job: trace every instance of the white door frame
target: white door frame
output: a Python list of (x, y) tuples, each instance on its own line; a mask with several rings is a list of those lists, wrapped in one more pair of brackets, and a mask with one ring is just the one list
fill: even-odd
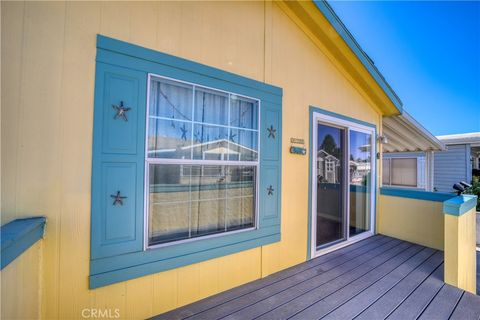
[[(315, 111), (312, 118), (312, 149), (312, 159), (310, 159), (312, 171), (311, 188), (311, 230), (310, 257), (313, 258), (341, 248), (374, 235), (376, 199), (376, 182), (377, 178), (376, 165), (376, 145), (375, 128), (367, 126), (354, 122), (323, 114)], [(344, 150), (346, 155), (347, 160), (344, 164), (344, 171), (347, 173), (344, 185), (345, 194), (344, 205), (344, 222), (347, 227), (346, 229), (345, 240), (334, 241), (331, 245), (327, 245), (317, 250), (316, 242), (317, 204), (317, 173), (316, 157), (318, 138), (318, 123), (322, 123), (328, 125), (345, 129), (346, 135)], [(349, 136), (350, 130), (371, 134), (371, 173), (372, 177), (371, 182), (370, 199), (371, 203), (370, 208), (370, 230), (355, 236), (350, 237), (348, 232), (349, 220), (349, 194), (350, 190), (349, 185), (349, 156), (350, 152), (349, 147)]]

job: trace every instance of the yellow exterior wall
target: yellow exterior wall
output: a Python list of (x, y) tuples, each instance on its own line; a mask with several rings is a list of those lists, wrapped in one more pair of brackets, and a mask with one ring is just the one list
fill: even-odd
[(444, 225), (443, 202), (438, 202), (381, 195), (379, 201), (377, 219), (377, 231), (382, 234), (419, 244), (436, 249), (443, 250), (444, 244)]
[[(275, 3), (269, 2), (12, 2), (2, 1), (2, 180), (2, 224), (19, 217), (41, 213), (48, 217), (44, 247), (41, 311), (43, 319), (79, 319), (84, 308), (118, 309), (122, 318), (143, 318), (154, 315), (272, 273), (305, 260), (307, 249), (308, 203), (308, 157), (288, 153), (290, 137), (304, 138), (308, 146), (309, 128), (309, 104), (379, 125), (382, 117), (378, 110), (336, 65), (322, 47)], [(281, 242), (196, 264), (92, 290), (88, 289), (90, 225), (90, 198), (94, 76), (97, 33), (112, 37), (178, 56), (282, 87), (284, 91), (283, 107), (282, 236)]]
[(41, 285), (42, 241), (37, 241), (34, 245), (29, 248), (3, 269), (0, 271), (1, 291), (1, 319), (37, 319), (40, 317)]
[(445, 220), (445, 282), (449, 284), (470, 292), (476, 295), (476, 280), (477, 278), (476, 271), (476, 213), (475, 206), (467, 212), (459, 216), (444, 214)]

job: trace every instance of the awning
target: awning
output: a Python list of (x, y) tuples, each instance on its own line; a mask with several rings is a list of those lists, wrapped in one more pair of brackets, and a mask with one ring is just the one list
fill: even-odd
[(411, 116), (404, 111), (401, 115), (387, 117), (383, 117), (383, 135), (387, 137), (387, 143), (383, 144), (383, 153), (396, 152), (434, 151), (445, 150), (445, 145), (427, 130)]
[(455, 134), (449, 135), (435, 136), (446, 145), (461, 144), (468, 144), (472, 146), (480, 146), (480, 132), (473, 132), (471, 133)]

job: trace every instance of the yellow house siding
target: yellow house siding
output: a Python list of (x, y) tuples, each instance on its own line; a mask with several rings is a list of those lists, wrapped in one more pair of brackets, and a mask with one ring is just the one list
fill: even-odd
[[(2, 208), (2, 224), (21, 216), (44, 214), (48, 219), (44, 248), (41, 311), (43, 319), (60, 319), (80, 318), (83, 308), (120, 309), (121, 318), (143, 318), (160, 313), (272, 273), (306, 260), (308, 215), (308, 157), (288, 153), (290, 137), (304, 138), (307, 145), (309, 134), (309, 104), (379, 125), (381, 116), (377, 110), (309, 36), (277, 4), (270, 2), (27, 2), (2, 2)], [(192, 60), (282, 87), (284, 91), (283, 110), (282, 239), (279, 243), (92, 290), (88, 289), (90, 243), (90, 197), (95, 56), (95, 37), (98, 33)]]
[(439, 202), (381, 195), (379, 198), (379, 210), (381, 213), (378, 217), (377, 225), (379, 233), (440, 250), (444, 249), (444, 226), (443, 203)]
[(40, 317), (41, 285), (41, 272), (42, 252), (43, 246), (42, 241), (38, 241), (8, 265), (4, 269), (0, 271), (1, 291), (1, 319), (37, 319)]

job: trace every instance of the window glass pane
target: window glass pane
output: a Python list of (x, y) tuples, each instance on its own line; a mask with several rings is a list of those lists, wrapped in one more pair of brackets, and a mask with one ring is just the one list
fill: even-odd
[(223, 93), (211, 90), (200, 88), (195, 88), (195, 121), (205, 123), (217, 124), (222, 125), (228, 125), (228, 95)]
[(255, 227), (255, 193), (256, 167), (252, 166), (187, 165), (169, 164), (150, 164), (149, 172), (149, 245), (159, 244), (234, 230)]
[(224, 232), (225, 232), (225, 198), (220, 199), (197, 201), (192, 201), (192, 218), (191, 231), (192, 237), (195, 237)]
[(172, 120), (167, 120), (150, 118), (149, 123), (148, 146), (148, 158), (158, 158), (191, 159), (191, 148), (192, 142), (191, 138), (192, 126), (191, 122), (183, 122)]
[(227, 206), (227, 221), (226, 223), (227, 231), (237, 230), (245, 228), (251, 228), (254, 224), (253, 217), (252, 213), (254, 209), (254, 196), (247, 196), (245, 197), (234, 198), (228, 199)]
[(245, 228), (249, 228), (254, 226), (255, 198), (255, 167), (243, 166), (230, 166), (229, 171), (227, 185), (227, 215), (226, 222), (227, 230), (233, 230)]
[(226, 186), (225, 182), (226, 178), (225, 170), (226, 170), (225, 166), (211, 165), (207, 165), (203, 166), (193, 166), (193, 171), (200, 174), (191, 177), (192, 193), (192, 200), (197, 200), (197, 201), (209, 199), (226, 199)]
[(194, 124), (194, 136), (193, 157), (194, 159), (215, 160), (227, 160), (228, 146), (228, 129), (224, 127), (212, 126), (208, 125), (204, 125)]
[(231, 104), (230, 119), (230, 125), (236, 127), (242, 128), (257, 129), (258, 117), (258, 102), (254, 100), (249, 99), (237, 96), (232, 94), (230, 104)]
[(230, 143), (228, 151), (230, 155), (229, 160), (246, 161), (256, 161), (258, 158), (258, 134), (256, 131), (236, 129), (231, 129), (230, 138)]
[(349, 149), (350, 153), (349, 158), (350, 199), (349, 204), (349, 235), (353, 236), (369, 230), (370, 228), (371, 200), (371, 194), (372, 172), (371, 145), (372, 135), (366, 133), (350, 130), (349, 141)]
[(190, 168), (178, 165), (149, 165), (149, 243), (157, 244), (189, 238), (190, 210), (191, 210), (190, 201)]
[(391, 159), (392, 185), (417, 187), (417, 158), (399, 158), (397, 159)]
[(382, 184), (385, 185), (390, 185), (390, 159), (382, 159)]
[(158, 78), (152, 78), (150, 85), (150, 102), (149, 110), (150, 116), (157, 116), (180, 120), (185, 120), (192, 121), (193, 86), (181, 83)]

